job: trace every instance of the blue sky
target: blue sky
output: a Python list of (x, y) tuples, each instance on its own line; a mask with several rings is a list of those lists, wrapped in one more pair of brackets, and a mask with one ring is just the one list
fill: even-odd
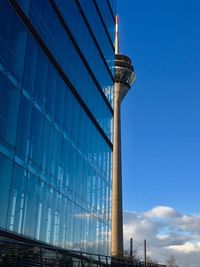
[(148, 210), (157, 205), (169, 206), (183, 213), (190, 214), (200, 214), (200, 208), (200, 128), (200, 18), (199, 14), (200, 4), (198, 0), (183, 1), (177, 0), (139, 0), (118, 0), (117, 7), (119, 18), (120, 52), (132, 57), (137, 77), (136, 83), (124, 100), (122, 110), (123, 173), (124, 209), (126, 210), (142, 212)]
[(120, 52), (130, 56), (134, 63), (137, 79), (135, 84), (122, 103), (122, 131), (123, 175), (124, 227), (124, 245), (128, 249), (129, 237), (134, 236), (134, 248), (138, 250), (139, 254), (143, 256), (143, 239), (147, 239), (147, 253), (153, 259), (163, 262), (171, 255), (175, 256), (180, 267), (199, 267), (200, 242), (200, 112), (200, 0), (118, 0)]

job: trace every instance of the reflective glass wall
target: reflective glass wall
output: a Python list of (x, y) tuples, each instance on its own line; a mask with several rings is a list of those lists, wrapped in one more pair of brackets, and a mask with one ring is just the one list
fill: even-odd
[(102, 254), (109, 254), (111, 201), (112, 145), (112, 125), (113, 111), (112, 107), (113, 93), (113, 78), (110, 69), (114, 56), (113, 40), (114, 26), (114, 18), (111, 6), (107, 0), (99, 1), (87, 1), (87, 9), (82, 1), (71, 0), (67, 1), (54, 1), (24, 0), (16, 1), (0, 0), (0, 212), (0, 228), (64, 248)]

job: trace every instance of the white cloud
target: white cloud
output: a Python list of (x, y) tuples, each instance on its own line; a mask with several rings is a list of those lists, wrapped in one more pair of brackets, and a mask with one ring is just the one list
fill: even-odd
[(173, 209), (174, 208), (163, 206), (157, 206), (155, 207), (151, 210), (147, 212), (144, 214), (146, 217), (153, 218), (162, 218), (166, 219), (175, 218), (180, 216), (180, 214)]
[(130, 237), (133, 237), (134, 241), (134, 249), (137, 249), (139, 254), (143, 257), (143, 240), (146, 239), (147, 241), (148, 255), (154, 260), (165, 263), (166, 259), (171, 255), (175, 256), (180, 267), (195, 267), (199, 266), (200, 254), (200, 215), (190, 215), (182, 214), (170, 207), (162, 206), (157, 206), (143, 213), (133, 212), (128, 211), (124, 213), (124, 236), (125, 248), (128, 249)]
[(181, 245), (179, 245), (169, 246), (169, 249), (179, 252), (185, 253), (188, 254), (195, 252), (200, 253), (200, 242), (197, 243), (187, 242)]

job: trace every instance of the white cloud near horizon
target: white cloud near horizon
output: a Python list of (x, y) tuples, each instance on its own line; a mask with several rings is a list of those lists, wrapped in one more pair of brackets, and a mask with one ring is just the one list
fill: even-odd
[(171, 207), (163, 206), (156, 206), (150, 210), (142, 213), (127, 211), (124, 212), (124, 241), (125, 249), (129, 249), (129, 241), (132, 236), (134, 240), (134, 249), (138, 250), (141, 257), (143, 257), (143, 242), (145, 238), (147, 241), (147, 253), (150, 258), (164, 264), (171, 254), (175, 257), (180, 267), (196, 267), (200, 266), (200, 215), (190, 215), (182, 214)]

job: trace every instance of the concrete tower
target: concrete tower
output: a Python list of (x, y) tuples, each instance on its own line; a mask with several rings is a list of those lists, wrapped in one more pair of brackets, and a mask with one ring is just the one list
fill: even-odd
[(116, 18), (115, 44), (115, 71), (114, 98), (114, 129), (113, 152), (113, 174), (112, 209), (112, 248), (111, 255), (115, 257), (123, 257), (123, 219), (122, 196), (122, 174), (121, 151), (121, 113), (120, 109), (121, 107), (121, 103), (123, 99), (131, 87), (135, 79), (134, 69), (131, 63), (130, 58), (124, 55), (119, 54), (119, 49), (118, 26), (118, 15)]

